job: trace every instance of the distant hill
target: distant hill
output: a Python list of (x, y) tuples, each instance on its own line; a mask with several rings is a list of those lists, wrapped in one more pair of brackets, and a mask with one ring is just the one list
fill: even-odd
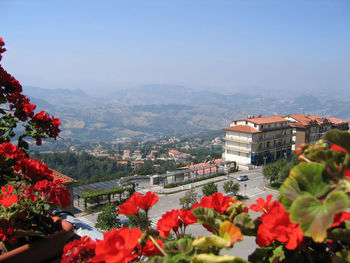
[(84, 141), (103, 141), (110, 142), (120, 137), (153, 137), (179, 135), (208, 130), (217, 130), (228, 126), (232, 119), (261, 114), (265, 116), (275, 114), (299, 113), (318, 114), (322, 116), (333, 116), (349, 120), (350, 116), (349, 108), (350, 104), (350, 99), (342, 98), (318, 97), (314, 95), (304, 95), (293, 98), (289, 96), (277, 98), (266, 95), (251, 95), (240, 93), (225, 94), (214, 91), (199, 91), (181, 86), (163, 85), (147, 85), (131, 89), (127, 89), (116, 92), (105, 93), (103, 98), (93, 97), (80, 90), (73, 91), (64, 89), (46, 89), (34, 87), (24, 87), (24, 92), (39, 109), (43, 109), (55, 116), (60, 118), (63, 124), (61, 137), (68, 139), (78, 139)]

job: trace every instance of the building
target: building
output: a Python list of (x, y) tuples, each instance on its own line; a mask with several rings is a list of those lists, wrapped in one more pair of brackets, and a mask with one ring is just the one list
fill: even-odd
[(251, 164), (259, 165), (264, 164), (272, 160), (275, 160), (281, 157), (287, 157), (291, 155), (294, 135), (293, 128), (290, 124), (290, 121), (281, 116), (263, 117), (252, 117), (248, 116), (248, 118), (239, 120), (233, 120), (229, 127), (225, 128), (226, 133), (224, 146), (223, 161), (226, 162), (235, 161), (242, 167), (247, 167)]
[(296, 131), (294, 140), (296, 142), (292, 149), (293, 150), (301, 144), (306, 143), (314, 143), (320, 139), (326, 132), (332, 129), (347, 130), (349, 129), (348, 122), (334, 117), (330, 117), (324, 118), (317, 115), (294, 114), (285, 116), (285, 119), (289, 120), (292, 124), (290, 125), (295, 128)]

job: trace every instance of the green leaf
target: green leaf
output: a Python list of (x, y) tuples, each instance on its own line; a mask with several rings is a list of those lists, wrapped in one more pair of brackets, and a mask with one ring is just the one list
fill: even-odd
[(321, 196), (327, 192), (331, 185), (331, 184), (324, 180), (323, 176), (324, 168), (323, 164), (315, 163), (300, 163), (291, 170), (290, 175), (281, 187), (280, 191), (281, 197), (280, 199), (283, 203), (287, 211), (288, 211), (293, 202), (303, 193), (308, 193), (315, 197)]
[(197, 221), (198, 223), (207, 225), (213, 229), (216, 233), (219, 233), (220, 226), (223, 221), (223, 216), (217, 212), (213, 209), (206, 208), (202, 207), (196, 207), (192, 212), (195, 216), (197, 219)]
[(164, 249), (166, 253), (170, 255), (174, 255), (180, 253), (184, 253), (189, 254), (192, 250), (193, 248), (192, 243), (192, 239), (185, 237), (178, 240), (172, 241), (166, 243)]
[(329, 231), (328, 232), (328, 238), (334, 240), (345, 241), (349, 242), (350, 240), (350, 229), (336, 228)]
[(350, 251), (345, 249), (341, 251), (338, 251), (335, 256), (333, 256), (332, 261), (332, 263), (349, 263), (350, 261)]
[(199, 254), (193, 258), (191, 262), (196, 263), (248, 263), (248, 262), (240, 258), (232, 256), (226, 255), (222, 255), (204, 254)]
[(350, 133), (341, 131), (335, 129), (327, 132), (323, 137), (323, 139), (327, 140), (327, 141), (342, 147), (343, 148), (350, 154)]
[(273, 250), (273, 254), (269, 259), (269, 260), (271, 263), (274, 262), (281, 262), (284, 258), (285, 260), (285, 257), (284, 250), (282, 245), (279, 246)]
[(233, 223), (240, 228), (244, 235), (245, 234), (254, 234), (255, 226), (253, 219), (246, 213), (241, 213), (235, 217)]
[(335, 214), (345, 210), (349, 207), (349, 201), (347, 195), (340, 191), (332, 191), (326, 198), (323, 203), (319, 200), (313, 196), (309, 194), (304, 194), (298, 197), (293, 203), (290, 209), (290, 218), (292, 222), (298, 223), (305, 236), (312, 237), (315, 242), (323, 242), (327, 236), (327, 229), (332, 225), (334, 216)]

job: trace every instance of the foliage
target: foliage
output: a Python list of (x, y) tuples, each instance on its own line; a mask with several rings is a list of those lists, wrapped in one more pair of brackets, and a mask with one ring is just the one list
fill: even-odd
[(113, 228), (119, 228), (121, 225), (119, 217), (118, 219), (118, 214), (116, 213), (117, 207), (118, 206), (114, 203), (107, 203), (103, 210), (102, 209), (102, 213), (99, 214), (97, 218), (97, 222), (95, 226), (96, 227), (102, 230), (109, 230)]
[(283, 183), (285, 179), (289, 176), (290, 171), (293, 167), (299, 163), (298, 158), (296, 155), (289, 162), (284, 159), (281, 159), (276, 162), (269, 164), (268, 165), (264, 167), (263, 172), (264, 177), (270, 180), (271, 184), (272, 182), (279, 183)]
[[(0, 251), (4, 253), (24, 244), (40, 239), (58, 230), (58, 225), (54, 223), (49, 210), (57, 206), (66, 207), (71, 203), (69, 192), (60, 180), (53, 180), (53, 171), (49, 169), (47, 165), (36, 159), (30, 159), (28, 154), (29, 150), (29, 144), (26, 140), (35, 141), (37, 145), (41, 145), (43, 139), (49, 138), (56, 139), (60, 131), (60, 121), (56, 118), (43, 111), (35, 114), (36, 105), (30, 103), (29, 98), (22, 94), (22, 86), (16, 79), (5, 71), (0, 64), (0, 174), (0, 184), (1, 188), (0, 199)], [(5, 51), (3, 39), (0, 38), (0, 62)], [(10, 143), (15, 140), (17, 141), (17, 145)], [(22, 134), (15, 134), (21, 130)]]
[(232, 180), (228, 180), (230, 181), (226, 181), (223, 186), (225, 193), (231, 193), (231, 192), (235, 194), (233, 195), (237, 195), (237, 194), (240, 190), (240, 184), (236, 183)]
[(216, 184), (213, 182), (209, 182), (202, 187), (202, 191), (205, 196), (210, 196), (217, 192), (218, 192), (218, 188)]
[(187, 209), (190, 210), (192, 208), (193, 204), (197, 202), (197, 194), (194, 189), (190, 189), (192, 190), (186, 191), (184, 197), (180, 198), (180, 204), (183, 209)]
[(107, 199), (109, 203), (111, 200), (111, 196), (117, 194), (121, 195), (125, 190), (124, 188), (117, 187), (111, 190), (101, 191), (89, 191), (82, 194), (81, 197), (84, 201), (84, 205), (86, 209), (87, 207), (87, 203), (94, 204), (98, 204), (102, 201)]

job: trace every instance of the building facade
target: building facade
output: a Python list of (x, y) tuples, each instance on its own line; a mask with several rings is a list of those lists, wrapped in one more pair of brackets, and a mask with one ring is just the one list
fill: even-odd
[(307, 143), (314, 143), (320, 139), (326, 132), (332, 129), (337, 129), (345, 131), (349, 130), (348, 122), (344, 120), (332, 117), (323, 118), (317, 115), (293, 114), (287, 116), (257, 117), (249, 117), (245, 119), (231, 121), (230, 127), (225, 128), (226, 133), (224, 147), (224, 152), (222, 157), (224, 162), (235, 161), (242, 166), (267, 164), (270, 161), (278, 159), (282, 157), (288, 158), (291, 154), (300, 144)]
[(292, 151), (292, 146), (294, 143), (293, 136), (295, 136), (294, 129), (290, 124), (290, 121), (280, 116), (264, 117), (258, 116), (260, 117), (249, 117), (245, 119), (237, 120), (232, 121), (230, 127), (225, 128), (226, 133), (224, 146), (223, 161), (227, 162), (231, 161), (235, 161), (240, 165), (247, 166), (251, 164), (258, 165), (265, 164), (270, 161), (278, 159), (282, 157), (288, 158)]
[(330, 117), (324, 118), (317, 115), (294, 114), (285, 116), (285, 118), (291, 122), (291, 126), (295, 128), (295, 135), (294, 139), (296, 143), (291, 150), (295, 150), (299, 145), (304, 143), (308, 143), (312, 144), (319, 140), (326, 132), (332, 129), (337, 129), (345, 131), (349, 129), (348, 122), (334, 117)]

